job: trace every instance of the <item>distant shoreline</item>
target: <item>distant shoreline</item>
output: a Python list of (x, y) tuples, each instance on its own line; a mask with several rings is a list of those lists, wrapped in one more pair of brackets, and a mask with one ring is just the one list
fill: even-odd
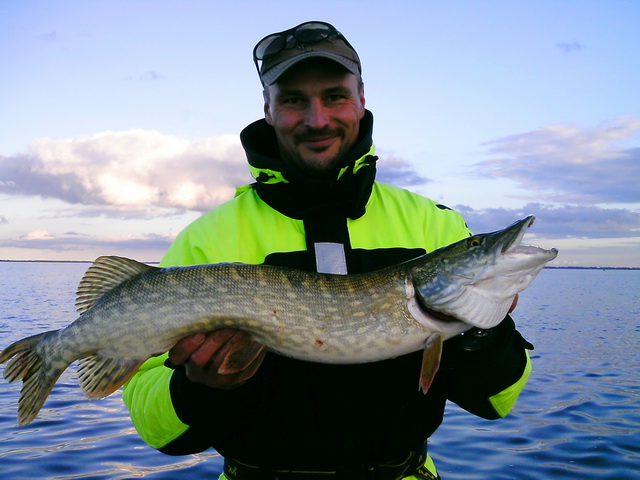
[(7, 263), (93, 263), (92, 261), (74, 260), (12, 260), (0, 259), (0, 262)]
[[(599, 267), (593, 266), (589, 267), (583, 266), (545, 266), (544, 269), (564, 269), (587, 270), (640, 270), (640, 267)], [(0, 259), (0, 263), (83, 263), (92, 264), (93, 260), (14, 260)], [(141, 263), (154, 264), (158, 264), (159, 262), (156, 261), (152, 262), (143, 262)]]
[[(73, 263), (82, 264), (80, 263), (91, 264), (95, 261), (91, 260), (14, 260), (0, 259), (0, 263)], [(153, 264), (158, 264), (158, 261), (154, 261), (144, 262), (144, 261), (140, 263)]]
[(591, 266), (593, 267), (571, 266), (545, 266), (544, 269), (564, 269), (587, 270), (640, 270), (640, 267), (599, 267)]

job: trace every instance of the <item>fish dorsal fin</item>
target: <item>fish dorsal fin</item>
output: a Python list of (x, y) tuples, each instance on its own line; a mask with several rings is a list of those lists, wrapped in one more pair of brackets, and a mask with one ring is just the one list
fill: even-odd
[(86, 272), (79, 285), (77, 292), (76, 307), (78, 312), (82, 314), (94, 306), (95, 303), (104, 295), (125, 281), (137, 275), (154, 268), (156, 268), (127, 258), (112, 256), (101, 256), (95, 260)]

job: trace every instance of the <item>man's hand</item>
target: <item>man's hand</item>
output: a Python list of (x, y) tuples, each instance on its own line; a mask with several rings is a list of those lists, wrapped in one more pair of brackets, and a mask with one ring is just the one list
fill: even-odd
[(169, 352), (169, 360), (172, 364), (185, 366), (187, 376), (191, 381), (218, 388), (236, 388), (253, 376), (261, 364), (266, 352), (264, 346), (255, 341), (249, 334), (240, 330), (229, 328), (224, 328), (207, 333), (198, 333), (180, 340)]

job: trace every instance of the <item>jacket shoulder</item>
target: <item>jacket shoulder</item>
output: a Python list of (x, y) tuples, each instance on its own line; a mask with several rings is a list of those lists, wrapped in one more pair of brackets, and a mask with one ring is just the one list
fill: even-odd
[(420, 248), (431, 251), (464, 238), (471, 234), (462, 216), (454, 210), (431, 199), (405, 189), (376, 182), (367, 205), (367, 210), (364, 216), (350, 223), (350, 230), (353, 234), (352, 240), (357, 239), (354, 247), (365, 248), (383, 248), (391, 242), (395, 246), (407, 248)]
[(301, 222), (282, 215), (264, 203), (253, 189), (247, 189), (228, 201), (204, 214), (186, 227), (176, 238), (161, 261), (161, 266), (178, 265), (187, 265), (226, 262), (233, 262), (259, 264), (264, 262), (265, 255), (276, 249), (300, 249), (300, 245), (304, 245), (304, 230)]

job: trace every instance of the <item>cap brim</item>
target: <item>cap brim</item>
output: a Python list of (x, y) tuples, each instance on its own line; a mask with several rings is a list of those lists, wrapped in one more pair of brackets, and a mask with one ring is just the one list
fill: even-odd
[(318, 51), (313, 51), (309, 52), (303, 53), (277, 64), (261, 75), (261, 78), (264, 84), (269, 85), (274, 84), (283, 73), (297, 63), (303, 60), (314, 57), (320, 57), (329, 59), (334, 61), (346, 68), (351, 73), (355, 75), (359, 74), (359, 68), (357, 63), (343, 56), (334, 53)]

